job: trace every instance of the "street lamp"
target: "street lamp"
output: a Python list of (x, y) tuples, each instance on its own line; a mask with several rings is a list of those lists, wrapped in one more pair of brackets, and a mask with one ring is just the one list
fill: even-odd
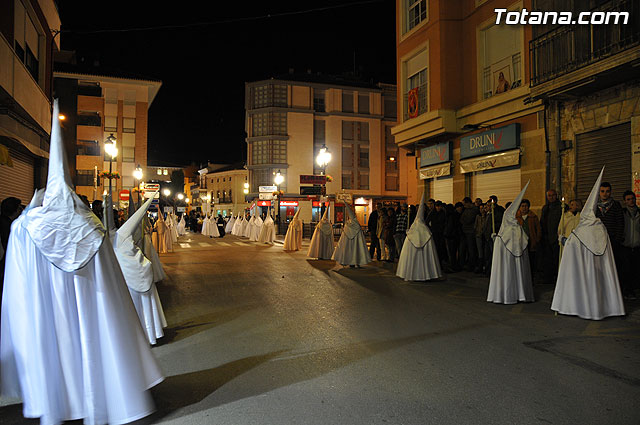
[[(325, 144), (323, 144), (318, 153), (316, 160), (317, 165), (322, 168), (321, 175), (325, 175), (326, 168), (331, 160), (332, 156)], [(322, 184), (322, 193), (321, 216), (325, 215), (324, 214), (325, 208), (325, 203), (324, 199), (326, 196), (326, 182)]]
[(276, 174), (275, 172), (274, 182), (277, 186), (277, 190), (276, 201), (277, 201), (276, 208), (276, 214), (278, 225), (278, 231), (280, 231), (280, 211), (279, 206), (280, 206), (279, 202), (280, 196), (280, 184), (282, 184), (284, 180), (284, 176), (282, 175), (280, 170), (278, 170)]
[(184, 199), (184, 195), (181, 193), (177, 194), (178, 201), (179, 200), (183, 201), (182, 200)]
[(136, 186), (138, 189), (138, 205), (140, 202), (140, 182), (143, 176), (143, 172), (141, 167), (138, 163), (137, 166), (133, 173), (133, 176), (137, 183), (136, 182)]
[(249, 183), (245, 182), (244, 184), (244, 188), (243, 191), (245, 195), (249, 193)]
[(171, 193), (170, 189), (166, 188), (164, 189), (163, 190), (163, 195), (166, 197), (168, 197)]
[[(112, 192), (112, 163), (118, 154), (118, 150), (116, 144), (116, 139), (112, 132), (105, 141), (105, 151), (109, 156), (109, 190), (108, 192), (110, 196)], [(113, 208), (113, 205), (109, 205), (108, 208)]]

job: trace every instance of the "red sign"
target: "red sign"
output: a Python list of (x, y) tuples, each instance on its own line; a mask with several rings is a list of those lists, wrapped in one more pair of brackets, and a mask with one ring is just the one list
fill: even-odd
[(262, 201), (257, 201), (257, 205), (263, 207), (267, 207), (271, 206), (271, 201), (265, 200), (260, 200)]
[(280, 206), (292, 206), (297, 207), (298, 205), (298, 201), (280, 201)]
[(130, 196), (130, 194), (128, 190), (122, 190), (119, 192), (119, 196), (120, 200), (126, 201), (129, 200)]
[[(313, 207), (320, 207), (322, 206), (322, 202), (318, 201), (313, 201), (312, 204)], [(324, 203), (326, 207), (330, 206), (330, 202), (328, 201), (327, 201)]]
[(418, 88), (413, 88), (415, 89), (411, 89), (408, 93), (408, 114), (409, 118), (414, 118), (418, 116)]
[(326, 176), (310, 175), (300, 175), (300, 184), (305, 184), (322, 185), (326, 184)]

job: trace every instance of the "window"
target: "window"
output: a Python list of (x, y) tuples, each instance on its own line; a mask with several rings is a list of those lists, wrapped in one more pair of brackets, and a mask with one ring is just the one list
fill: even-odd
[(23, 63), (36, 82), (40, 85), (39, 76), (40, 52), (39, 46), (41, 35), (38, 31), (29, 13), (20, 0), (14, 0), (14, 49), (16, 54)]
[(343, 140), (353, 140), (354, 137), (353, 132), (353, 124), (355, 124), (351, 121), (343, 121), (342, 124), (342, 136)]
[(358, 166), (360, 168), (369, 168), (369, 148), (367, 147), (359, 147), (359, 151)]
[[(76, 186), (94, 186), (94, 170), (76, 170)], [(100, 184), (98, 176), (97, 181), (97, 185)]]
[(405, 7), (404, 14), (405, 12), (405, 33), (409, 31), (415, 27), (419, 24), (427, 19), (427, 0), (403, 0)]
[(482, 99), (487, 99), (495, 95), (500, 94), (520, 86), (522, 65), (521, 52), (521, 26), (501, 24), (492, 26), (481, 31), (480, 36), (479, 67), (482, 71)]
[(384, 95), (384, 104), (383, 102), (384, 109), (384, 117), (387, 118), (395, 120), (397, 119), (397, 105), (395, 96), (393, 97)]
[(135, 154), (135, 148), (133, 147), (129, 147), (125, 146), (123, 147), (122, 148), (122, 161), (125, 162), (134, 162)]
[(162, 170), (161, 169), (157, 169), (157, 175), (162, 175)]
[(280, 140), (264, 140), (262, 141), (256, 141), (252, 142), (252, 165), (269, 164), (287, 164), (287, 142)]
[(80, 112), (78, 115), (77, 125), (89, 126), (93, 126), (100, 127), (102, 124), (100, 115), (98, 113), (84, 112)]
[(313, 106), (315, 111), (318, 112), (325, 112), (325, 91), (323, 90), (314, 89), (313, 94)]
[(266, 136), (271, 135), (287, 135), (287, 118), (285, 113), (273, 112), (275, 113), (260, 113), (252, 115), (252, 137)]
[[(369, 180), (368, 176), (369, 172), (369, 128), (368, 123), (355, 121), (343, 121), (342, 160), (342, 176), (343, 188), (348, 189), (369, 189)], [(355, 180), (353, 176), (358, 176)]]
[(274, 181), (275, 173), (279, 170), (284, 178), (283, 183), (279, 185), (280, 189), (286, 192), (286, 186), (287, 182), (286, 173), (286, 169), (270, 168), (262, 168), (250, 170), (251, 184), (252, 192), (257, 192), (259, 186), (266, 186), (275, 185)]
[(259, 86), (251, 88), (253, 107), (254, 109), (268, 107), (287, 107), (288, 105), (287, 99), (288, 95), (288, 90), (286, 85), (269, 84), (267, 85)]
[(353, 92), (343, 91), (342, 94), (342, 111), (345, 112), (354, 112), (354, 107)]
[(342, 166), (345, 167), (349, 167), (349, 168), (353, 167), (353, 146), (351, 145), (343, 145), (342, 150)]
[(345, 189), (352, 189), (353, 187), (352, 181), (353, 177), (353, 173), (350, 171), (343, 171), (342, 176), (342, 188)]
[(399, 189), (398, 176), (386, 175), (385, 178), (385, 189), (388, 191), (398, 191)]
[(228, 196), (228, 201), (229, 203), (233, 203), (232, 190), (233, 189), (229, 189)]
[(134, 118), (123, 118), (123, 132), (126, 133), (135, 133), (136, 119)]
[(359, 172), (359, 174), (358, 189), (363, 190), (368, 190), (369, 188), (369, 174), (367, 173), (363, 173)]
[(168, 175), (168, 170), (166, 169), (163, 170), (163, 175), (166, 175), (164, 176)]
[(88, 96), (95, 97), (102, 97), (102, 90), (98, 82), (78, 82), (78, 95)]
[(369, 108), (369, 94), (359, 94), (358, 97), (358, 113), (363, 114), (369, 114), (370, 109)]
[(406, 120), (415, 117), (428, 111), (428, 87), (427, 83), (428, 73), (428, 60), (427, 51), (424, 50), (419, 53), (404, 63), (404, 69), (406, 73), (404, 101), (403, 105), (404, 119)]
[(355, 122), (354, 124), (356, 140), (363, 141), (368, 141), (369, 139), (369, 124), (366, 122)]
[(318, 166), (315, 160), (320, 150), (325, 143), (325, 120), (314, 120), (314, 145), (313, 156), (312, 160), (314, 165), (314, 174), (320, 174), (321, 171), (323, 171), (321, 167)]
[(104, 130), (107, 132), (117, 132), (117, 117), (113, 116), (105, 116), (105, 123)]
[(93, 140), (78, 140), (76, 148), (77, 150), (76, 155), (98, 156), (102, 155), (101, 154), (100, 147), (97, 141)]

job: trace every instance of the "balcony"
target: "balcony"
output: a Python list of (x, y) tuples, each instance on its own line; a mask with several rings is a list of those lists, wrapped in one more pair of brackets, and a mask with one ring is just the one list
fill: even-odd
[(597, 62), (606, 59), (640, 44), (640, 7), (637, 1), (631, 0), (612, 0), (597, 8), (591, 10), (591, 12), (629, 12), (629, 24), (589, 25), (561, 25), (530, 41), (529, 47), (531, 72), (531, 88)]
[[(424, 85), (417, 87), (417, 99), (417, 105), (413, 106), (413, 100), (410, 106), (409, 103), (409, 93), (404, 93), (403, 103), (404, 103), (403, 107), (404, 121), (406, 121), (409, 119), (414, 118), (428, 111), (428, 105), (427, 86), (425, 83)], [(411, 106), (412, 112), (415, 108), (416, 114), (412, 113), (413, 116), (409, 116), (409, 107)]]

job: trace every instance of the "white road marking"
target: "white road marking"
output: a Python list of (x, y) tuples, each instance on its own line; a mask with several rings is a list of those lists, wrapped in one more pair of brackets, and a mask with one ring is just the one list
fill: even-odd
[(199, 246), (203, 247), (207, 247), (211, 246), (211, 244), (203, 242), (201, 242), (200, 241)]
[(192, 246), (188, 243), (179, 243), (180, 247), (183, 248), (189, 248)]

